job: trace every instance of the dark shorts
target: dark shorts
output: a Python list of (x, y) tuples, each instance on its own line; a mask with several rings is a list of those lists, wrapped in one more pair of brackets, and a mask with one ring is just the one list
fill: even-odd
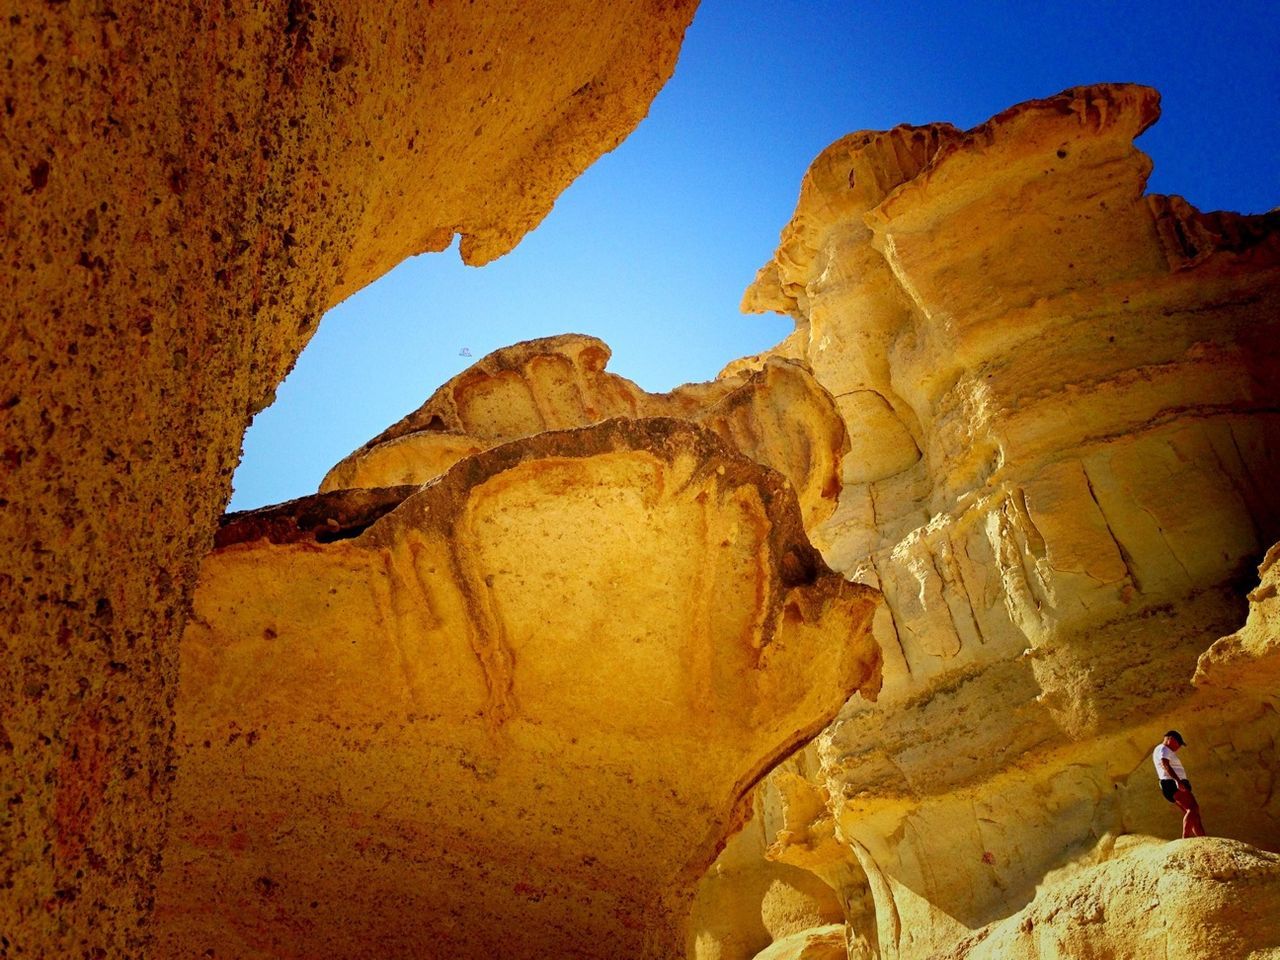
[[(1179, 788), (1178, 782), (1170, 779), (1160, 779), (1160, 788), (1166, 800), (1172, 803)], [(1191, 788), (1188, 780), (1188, 789)]]

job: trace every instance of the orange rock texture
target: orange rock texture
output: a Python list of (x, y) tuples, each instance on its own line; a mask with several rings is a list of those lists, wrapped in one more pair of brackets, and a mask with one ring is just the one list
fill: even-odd
[[(392, 3), (373, 11), (339, 0), (117, 7), (71, 0), (4, 11), (0, 128), (2, 423), (0, 455), (0, 954), (17, 957), (318, 956), (820, 958), (1272, 955), (1280, 946), (1276, 563), (1280, 526), (1280, 214), (1201, 213), (1180, 198), (1143, 195), (1150, 162), (1132, 143), (1159, 115), (1155, 91), (1122, 83), (1084, 87), (1016, 106), (968, 132), (943, 124), (850, 134), (815, 160), (775, 255), (745, 295), (744, 308), (790, 313), (797, 331), (768, 355), (736, 362), (716, 381), (654, 396), (607, 372), (604, 344), (574, 335), (517, 345), (487, 357), (337, 467), (316, 496), (218, 523), (242, 437), (330, 306), (412, 254), (459, 245), (476, 265), (509, 251), (579, 171), (631, 131), (672, 69), (693, 1)], [(1214, 837), (1170, 844), (1179, 818), (1157, 793), (1148, 753), (1169, 726), (1188, 734), (1186, 760)]]
[[(801, 847), (796, 829), (813, 834), (815, 822), (825, 818), (830, 836), (831, 817), (826, 811), (825, 799), (808, 786), (817, 772), (816, 754), (811, 747), (782, 762), (756, 789), (749, 822), (728, 844), (700, 885), (691, 916), (693, 936), (689, 955), (706, 960), (756, 956), (772, 950), (815, 949), (827, 946), (832, 931), (827, 928), (838, 923), (840, 948), (847, 951), (846, 927), (869, 916), (874, 921), (874, 909), (869, 896), (853, 902), (845, 898), (845, 891), (855, 888), (849, 875), (847, 849), (832, 841), (833, 853), (823, 864), (815, 857), (774, 856), (771, 852), (780, 848), (780, 838), (785, 838), (787, 855)], [(797, 784), (807, 795), (808, 803), (798, 803)], [(810, 932), (817, 936), (816, 944), (807, 944)], [(828, 863), (835, 869), (829, 873), (824, 868)]]
[(848, 446), (843, 423), (831, 399), (803, 364), (779, 358), (763, 364), (762, 368), (706, 383), (684, 385), (667, 394), (649, 394), (627, 379), (604, 371), (611, 351), (600, 339), (580, 335), (564, 335), (512, 345), (485, 357), (444, 385), (421, 407), (341, 461), (325, 477), (320, 491), (429, 482), (463, 457), (504, 442), (542, 432), (592, 424), (611, 417), (675, 417), (701, 423), (749, 457), (784, 474), (798, 496), (806, 528), (815, 526), (832, 514), (840, 486), (840, 464)]
[(414, 253), (443, 249), (459, 234), (463, 258), (477, 265), (504, 253), (545, 215), (558, 194), (582, 169), (633, 129), (673, 67), (693, 0), (628, 0), (607, 4), (495, 0), (363, 5), (337, 0), (272, 0), (264, 3), (113, 5), (75, 1), (55, 4), (8, 4), (1, 19), (0, 219), (5, 261), (0, 276), (1, 428), (0, 449), (0, 780), (5, 800), (0, 818), (0, 930), (8, 956), (142, 957), (172, 773), (170, 750), (178, 643), (198, 567), (225, 504), (245, 425), (269, 400), (324, 310)]
[[(849, 905), (873, 899), (874, 912), (849, 911), (851, 957), (929, 957), (1018, 910), (1072, 863), (1120, 858), (1114, 837), (1176, 837), (1180, 820), (1157, 792), (1149, 752), (1168, 727), (1180, 727), (1192, 744), (1184, 754), (1212, 832), (1275, 850), (1280, 844), (1274, 693), (1273, 563), (1266, 565), (1247, 628), (1238, 634), (1253, 568), (1280, 536), (1280, 356), (1280, 215), (1202, 214), (1178, 197), (1143, 196), (1150, 161), (1131, 142), (1158, 117), (1158, 94), (1133, 85), (1100, 85), (1021, 104), (966, 132), (944, 124), (851, 134), (816, 159), (778, 249), (744, 297), (745, 309), (789, 312), (798, 329), (772, 353), (804, 361), (835, 398), (851, 437), (839, 507), (812, 535), (832, 567), (883, 590), (887, 602), (874, 627), (885, 656), (885, 692), (875, 706), (853, 702), (814, 744), (818, 769), (777, 784), (779, 834), (768, 856), (818, 872)], [(1135, 904), (1116, 912), (1114, 951), (1102, 949), (1106, 931), (1071, 955), (1129, 956), (1122, 930)], [(1203, 927), (1212, 911), (1196, 907), (1178, 916)], [(1034, 956), (1035, 937), (1009, 956)], [(1272, 868), (1249, 875), (1275, 887)], [(740, 957), (715, 945), (705, 957)]]
[(1267, 553), (1258, 571), (1261, 583), (1248, 594), (1249, 608), (1247, 619), (1238, 631), (1217, 641), (1199, 658), (1193, 682), (1203, 690), (1218, 690), (1269, 703), (1273, 708), (1280, 709), (1280, 544), (1275, 544)]
[(1167, 844), (1141, 844), (1109, 861), (1057, 879), (1023, 910), (1004, 921), (984, 928), (938, 956), (938, 960), (1038, 960), (1045, 957), (1159, 957), (1171, 960), (1200, 960), (1211, 957), (1267, 958), (1274, 955), (1280, 940), (1280, 856), (1228, 839), (1206, 838)]
[(690, 899), (761, 776), (825, 725), (856, 689), (875, 696), (880, 657), (869, 630), (878, 595), (829, 571), (807, 541), (795, 497), (784, 477), (738, 454), (708, 430), (681, 419), (613, 419), (582, 429), (539, 433), (465, 458), (432, 484), (376, 492), (340, 491), (227, 520), (219, 548), (205, 561), (182, 649), (173, 822), (157, 907), (158, 947), (163, 956), (488, 957), (676, 957), (684, 954)]

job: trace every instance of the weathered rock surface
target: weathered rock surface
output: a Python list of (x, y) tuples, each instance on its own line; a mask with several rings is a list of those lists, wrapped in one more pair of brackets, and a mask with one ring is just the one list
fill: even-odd
[(672, 69), (693, 0), (626, 0), (610, 4), (497, 0), (369, 5), (335, 0), (111, 5), (75, 0), (52, 4), (8, 4), (0, 23), (0, 151), (4, 265), (0, 272), (0, 557), (0, 783), (6, 800), (0, 822), (0, 929), (10, 956), (140, 956), (165, 820), (176, 650), (196, 570), (225, 504), (245, 425), (269, 400), (324, 310), (414, 253), (443, 249), (459, 233), (463, 258), (480, 264), (510, 249), (581, 170), (631, 131)]
[(822, 769), (807, 788), (789, 788), (796, 820), (769, 855), (833, 878), (847, 903), (870, 891), (876, 920), (852, 931), (879, 957), (927, 957), (1028, 903), (1042, 879), (1113, 834), (1177, 835), (1178, 819), (1155, 789), (1149, 751), (1171, 725), (1188, 734), (1187, 761), (1211, 830), (1270, 848), (1280, 847), (1280, 810), (1275, 801), (1277, 714), (1240, 677), (1270, 669), (1265, 585), (1255, 606), (1256, 639), (1226, 640), (1202, 659), (1200, 687), (1190, 684), (1199, 657), (1244, 619), (1242, 580), (1280, 535), (1280, 356), (1280, 215), (1200, 214), (1179, 198), (1142, 196), (1150, 162), (1131, 143), (1159, 114), (1154, 90), (1102, 84), (1019, 105), (968, 132), (944, 124), (849, 135), (815, 160), (777, 253), (744, 297), (744, 308), (788, 311), (798, 330), (770, 355), (802, 358), (836, 399), (851, 436), (839, 509), (812, 537), (833, 567), (883, 590), (887, 602), (874, 628), (885, 654), (885, 691), (874, 708), (854, 703), (817, 740)]
[(1267, 553), (1258, 570), (1260, 585), (1248, 594), (1250, 605), (1247, 619), (1243, 627), (1235, 633), (1217, 640), (1199, 659), (1194, 678), (1195, 685), (1203, 689), (1220, 690), (1267, 702), (1274, 708), (1280, 709), (1280, 598), (1280, 544), (1276, 544)]
[(1261, 960), (1275, 957), (1280, 940), (1280, 857), (1229, 839), (1203, 838), (1175, 843), (1143, 846), (1050, 886), (1021, 912), (979, 932), (939, 956), (939, 960), (1039, 960), (1050, 957), (1095, 958), (1099, 960), (1152, 957), (1186, 960), (1220, 957)]
[[(499, 351), (354, 457), (329, 493), (235, 520), (221, 530), (184, 643), (176, 824), (160, 892), (163, 956), (420, 956), (425, 942), (454, 956), (676, 956), (690, 936), (699, 956), (970, 956), (1275, 953), (1275, 857), (1218, 839), (1117, 855), (1128, 835), (1173, 836), (1178, 818), (1155, 790), (1147, 754), (1163, 728), (1180, 726), (1210, 829), (1274, 849), (1280, 836), (1274, 549), (1246, 622), (1241, 582), (1280, 534), (1280, 242), (1276, 215), (1200, 213), (1178, 197), (1142, 196), (1149, 162), (1131, 143), (1158, 115), (1152, 90), (1107, 84), (1017, 106), (969, 132), (945, 124), (850, 135), (814, 163), (793, 222), (743, 303), (791, 313), (798, 328), (772, 355), (740, 361), (720, 381), (655, 398), (602, 371), (608, 353), (586, 337)], [(76, 1), (10, 10), (5, 17), (0, 196), (7, 270), (0, 272), (3, 435), (0, 439), (0, 938), (11, 956), (142, 957), (169, 802), (176, 646), (248, 419), (266, 404), (325, 309), (409, 255), (460, 240), (464, 259), (479, 264), (511, 248), (583, 167), (630, 131), (671, 69), (692, 2), (393, 4), (374, 15), (338, 0), (115, 9)], [(713, 432), (789, 477), (830, 565), (885, 591), (874, 629), (887, 655), (881, 707), (851, 702), (812, 748), (748, 797), (767, 769), (827, 721), (850, 689), (879, 684), (868, 599), (812, 556), (788, 484), (721, 445)], [(851, 439), (836, 513), (830, 511), (837, 434), (806, 369), (832, 394)], [(686, 931), (696, 880), (752, 801), (756, 825), (726, 849)], [(839, 905), (848, 927), (812, 930)], [(1165, 903), (1191, 933), (1171, 940)]]
[(791, 934), (775, 942), (756, 956), (756, 960), (847, 960), (848, 955), (843, 924), (832, 924)]
[(776, 942), (818, 927), (844, 923), (850, 906), (841, 902), (836, 890), (848, 885), (832, 885), (816, 871), (765, 857), (766, 850), (786, 824), (777, 814), (783, 807), (771, 793), (780, 776), (797, 769), (808, 769), (807, 751), (787, 760), (754, 793), (751, 816), (746, 826), (731, 838), (700, 885), (691, 913), (692, 942), (688, 955), (693, 960), (751, 960)]
[(429, 482), (463, 457), (501, 443), (542, 432), (588, 425), (613, 417), (677, 417), (702, 424), (748, 456), (783, 473), (797, 491), (806, 527), (813, 528), (832, 514), (840, 486), (840, 463), (848, 447), (843, 423), (831, 399), (803, 364), (778, 358), (761, 364), (761, 369), (702, 383), (684, 385), (666, 394), (649, 394), (627, 379), (604, 371), (611, 352), (600, 339), (581, 335), (564, 335), (519, 343), (487, 355), (440, 388), (418, 409), (341, 461), (325, 477), (320, 491)]
[[(876, 594), (829, 571), (805, 537), (794, 495), (782, 477), (741, 456), (704, 428), (673, 419), (616, 419), (578, 430), (542, 433), (470, 456), (362, 529), (356, 513), (366, 491), (340, 491), (232, 519), (202, 569), (192, 620), (183, 639), (172, 832), (156, 909), (162, 956), (422, 957), (674, 957), (683, 954), (688, 903), (759, 777), (828, 722), (853, 691), (879, 688), (879, 655), (869, 635)], [(403, 491), (376, 496), (374, 514)]]

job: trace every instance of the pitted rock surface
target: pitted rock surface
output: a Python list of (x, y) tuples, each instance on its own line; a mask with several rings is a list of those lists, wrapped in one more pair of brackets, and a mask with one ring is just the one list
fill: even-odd
[(5, 260), (0, 272), (0, 706), (0, 890), (0, 931), (12, 956), (142, 957), (166, 816), (177, 648), (198, 567), (226, 503), (246, 424), (269, 401), (326, 309), (415, 253), (443, 249), (459, 234), (463, 258), (477, 265), (504, 253), (545, 216), (560, 191), (636, 125), (673, 68), (693, 0), (392, 2), (374, 6), (340, 0), (117, 4), (72, 0), (58, 4), (9, 4), (0, 20), (0, 206)]
[[(806, 539), (795, 497), (783, 478), (740, 455), (703, 427), (672, 419), (616, 419), (578, 430), (542, 433), (468, 457), (349, 539), (273, 538), (280, 524), (233, 523), (241, 532), (205, 561), (183, 646), (173, 833), (158, 901), (159, 950), (166, 956), (276, 957), (289, 952), (337, 957), (603, 957), (670, 958), (683, 952), (689, 906), (698, 879), (739, 822), (751, 788), (768, 769), (822, 728), (855, 690), (876, 695), (880, 656), (869, 635), (877, 594), (829, 571)], [(334, 493), (289, 508), (322, 512)]]

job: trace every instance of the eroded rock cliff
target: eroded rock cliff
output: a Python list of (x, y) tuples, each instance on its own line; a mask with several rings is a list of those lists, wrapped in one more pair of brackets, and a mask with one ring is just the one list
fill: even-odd
[(1274, 849), (1280, 841), (1274, 747), (1280, 724), (1262, 686), (1241, 680), (1269, 664), (1265, 585), (1249, 630), (1204, 652), (1242, 622), (1249, 570), (1280, 536), (1280, 489), (1274, 482), (1280, 445), (1280, 215), (1201, 214), (1179, 198), (1142, 195), (1151, 162), (1131, 142), (1159, 116), (1154, 90), (1102, 84), (1019, 105), (968, 132), (943, 124), (852, 134), (816, 159), (776, 255), (745, 294), (744, 309), (787, 311), (798, 328), (773, 354), (803, 359), (836, 399), (851, 437), (838, 510), (813, 536), (832, 566), (885, 592), (875, 632), (885, 652), (885, 693), (873, 708), (854, 703), (817, 740), (821, 768), (806, 781), (781, 783), (793, 820), (769, 856), (818, 871), (850, 903), (864, 890), (875, 900), (874, 921), (851, 916), (851, 956), (926, 957), (1028, 903), (1045, 876), (1129, 833), (1176, 837), (1178, 819), (1156, 791), (1148, 753), (1169, 725), (1189, 733), (1188, 761), (1212, 831)]
[(75, 0), (52, 4), (7, 4), (1, 21), (0, 204), (5, 260), (0, 275), (0, 430), (0, 786), (0, 937), (12, 957), (142, 956), (165, 819), (177, 645), (196, 571), (227, 500), (245, 426), (268, 401), (325, 309), (414, 253), (445, 248), (457, 234), (467, 261), (480, 264), (510, 249), (581, 170), (631, 131), (672, 69), (693, 0), (626, 0), (608, 4), (495, 0), (367, 5), (334, 0), (113, 5)]
[[(445, 248), (456, 234), (465, 259), (480, 264), (507, 250), (546, 214), (557, 193), (641, 117), (670, 71), (692, 2), (392, 4), (376, 14), (336, 1), (117, 9), (72, 1), (0, 17), (7, 270), (3, 274), (4, 444), (0, 445), (0, 946), (14, 956), (138, 957), (145, 953), (175, 759), (169, 749), (181, 633), (183, 686), (178, 706), (177, 828), (167, 849), (159, 909), (161, 955), (418, 956), (425, 941), (455, 956), (678, 956), (688, 940), (699, 958), (1110, 955), (1276, 950), (1274, 856), (1228, 839), (1150, 846), (1131, 837), (1170, 838), (1178, 819), (1155, 790), (1147, 754), (1164, 728), (1189, 734), (1186, 755), (1211, 831), (1274, 850), (1280, 837), (1273, 548), (1244, 622), (1253, 565), (1280, 538), (1280, 235), (1276, 216), (1200, 213), (1178, 197), (1143, 196), (1149, 162), (1132, 140), (1159, 115), (1154, 91), (1123, 85), (1090, 86), (1012, 108), (969, 132), (945, 124), (858, 133), (837, 142), (813, 164), (778, 249), (744, 299), (747, 309), (784, 310), (798, 322), (773, 355), (736, 363), (719, 381), (652, 396), (604, 370), (608, 351), (590, 338), (566, 337), (499, 350), (445, 387), (405, 420), (357, 451), (326, 479), (326, 493), (230, 520), (201, 570), (195, 618), (183, 628), (247, 421), (268, 402), (323, 310), (411, 254)], [(754, 819), (694, 889), (726, 837), (754, 807)], [(1163, 910), (1176, 911), (1185, 937), (1171, 941)], [(877, 706), (847, 695), (880, 686)]]
[(583, 429), (540, 433), (465, 458), (427, 486), (335, 492), (227, 520), (219, 548), (203, 564), (193, 617), (183, 641), (174, 819), (157, 908), (159, 949), (166, 956), (460, 957), (633, 957), (663, 960), (683, 954), (690, 898), (763, 773), (822, 728), (856, 689), (875, 695), (880, 657), (869, 631), (877, 594), (829, 571), (806, 539), (794, 494), (784, 477), (745, 458), (703, 427), (675, 419), (614, 419)]
[[(1276, 218), (1197, 213), (1180, 199), (1142, 196), (1149, 163), (1131, 142), (1158, 114), (1152, 90), (1111, 84), (1020, 105), (967, 133), (943, 124), (847, 136), (816, 160), (776, 256), (746, 295), (746, 306), (791, 312), (798, 328), (772, 355), (739, 361), (718, 380), (654, 396), (605, 371), (607, 347), (576, 335), (519, 344), (486, 357), (334, 468), (318, 496), (230, 521), (207, 563), (184, 648), (177, 834), (169, 850), (160, 911), (166, 950), (271, 957), (298, 943), (331, 955), (410, 955), (425, 938), (465, 955), (693, 955), (702, 960), (760, 957), (1113, 956), (1280, 947), (1269, 919), (1280, 885), (1270, 853), (1279, 836), (1271, 554), (1244, 630), (1244, 581), (1280, 530), (1275, 474), (1280, 382), (1274, 350), (1280, 292)], [(1164, 847), (1179, 819), (1156, 790), (1148, 752), (1168, 725), (1189, 734), (1187, 757), (1212, 833), (1238, 838)], [(750, 791), (765, 770), (802, 745), (850, 684), (876, 683), (877, 655), (858, 638), (872, 609), (807, 553), (805, 524), (832, 566), (885, 592), (873, 629), (885, 656), (881, 702), (849, 701), (832, 724)], [(824, 585), (831, 602), (779, 606), (777, 583)], [(727, 833), (751, 815), (699, 883)]]

